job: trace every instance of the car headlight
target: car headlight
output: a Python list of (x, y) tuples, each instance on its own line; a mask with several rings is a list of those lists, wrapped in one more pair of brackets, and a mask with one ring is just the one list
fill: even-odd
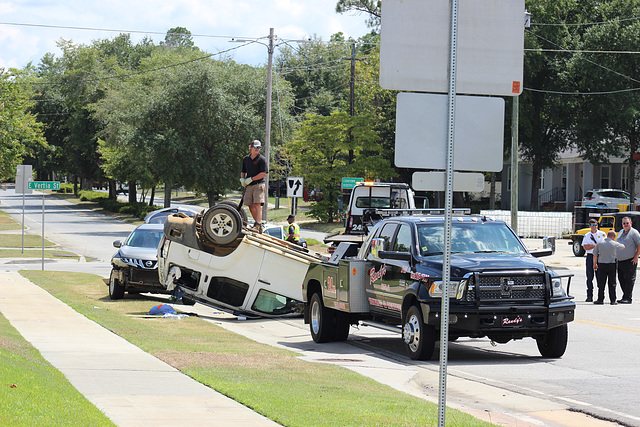
[[(465, 289), (468, 281), (465, 279), (458, 281), (449, 281), (449, 297), (452, 298), (460, 299), (463, 297)], [(433, 298), (442, 297), (443, 289), (443, 281), (434, 281), (429, 288), (429, 295)]]
[(552, 289), (552, 296), (555, 297), (561, 297), (565, 296), (565, 293), (562, 284), (562, 279), (560, 278), (553, 278), (551, 279)]

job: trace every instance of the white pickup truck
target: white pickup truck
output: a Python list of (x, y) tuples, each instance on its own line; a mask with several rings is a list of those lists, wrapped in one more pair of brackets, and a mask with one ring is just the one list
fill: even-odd
[(159, 246), (158, 271), (161, 282), (170, 290), (177, 285), (184, 291), (183, 300), (190, 302), (195, 301), (237, 314), (241, 313), (266, 317), (279, 317), (300, 314), (302, 309), (302, 282), (312, 262), (322, 262), (324, 257), (297, 245), (263, 234), (256, 233), (243, 226), (246, 222), (246, 213), (233, 202), (223, 202), (195, 216), (170, 215), (165, 223), (164, 234)]

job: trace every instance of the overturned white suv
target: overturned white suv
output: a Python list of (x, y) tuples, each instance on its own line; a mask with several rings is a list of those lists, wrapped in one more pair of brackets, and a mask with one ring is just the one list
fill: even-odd
[(323, 257), (297, 245), (263, 234), (258, 234), (244, 227), (247, 222), (246, 213), (234, 202), (223, 202), (194, 217), (182, 215), (171, 215), (167, 219), (159, 248), (158, 269), (160, 280), (170, 291), (178, 285), (184, 293), (182, 298), (188, 301), (197, 301), (232, 313), (271, 317), (301, 315), (302, 282), (311, 262), (319, 262)]

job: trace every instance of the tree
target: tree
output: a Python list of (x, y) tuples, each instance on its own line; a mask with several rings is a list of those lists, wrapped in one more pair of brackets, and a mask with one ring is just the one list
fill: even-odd
[(302, 44), (296, 49), (286, 46), (282, 47), (275, 61), (276, 67), (281, 75), (291, 84), (295, 95), (295, 115), (303, 117), (307, 114), (313, 114), (328, 115), (339, 109), (340, 105), (348, 100), (348, 93), (343, 90), (349, 86), (348, 62), (344, 61), (350, 56), (349, 46), (341, 33), (332, 36), (330, 41), (326, 43), (317, 38)]
[[(581, 92), (595, 94), (579, 96), (576, 119), (576, 144), (583, 157), (595, 164), (605, 162), (611, 156), (627, 157), (629, 165), (629, 190), (633, 197), (636, 193), (635, 181), (637, 177), (636, 164), (633, 154), (640, 151), (640, 81), (637, 76), (640, 65), (640, 58), (636, 55), (589, 53), (585, 52), (578, 55), (571, 62), (571, 75), (576, 81)], [(636, 52), (640, 50), (640, 22), (627, 18), (640, 15), (640, 0), (615, 0), (600, 2), (596, 12), (590, 17), (601, 24), (591, 25), (584, 32), (580, 47), (582, 51), (629, 51)]]
[(381, 8), (382, 0), (338, 0), (336, 7), (336, 13), (345, 13), (349, 12), (364, 13), (367, 15), (367, 25), (371, 28), (378, 30), (380, 28)]
[[(287, 151), (293, 160), (295, 174), (304, 177), (307, 188), (315, 188), (322, 192), (322, 200), (312, 203), (310, 214), (319, 220), (331, 222), (337, 218), (338, 206), (338, 197), (341, 193), (341, 178), (347, 176), (356, 176), (385, 179), (395, 175), (390, 163), (380, 155), (379, 137), (373, 129), (372, 117), (368, 115), (350, 117), (346, 112), (334, 112), (330, 116), (308, 115), (297, 131), (295, 140), (287, 146)], [(356, 153), (355, 161), (349, 165), (348, 159), (349, 149)]]
[[(566, 72), (570, 57), (566, 52), (549, 52), (527, 51), (524, 58), (524, 78), (525, 90), (520, 97), (519, 106), (519, 129), (520, 153), (523, 159), (532, 163), (532, 182), (530, 200), (531, 209), (538, 208), (541, 173), (545, 168), (553, 167), (557, 162), (559, 153), (571, 146), (573, 140), (571, 131), (574, 121), (573, 100), (560, 96), (554, 92), (570, 90), (574, 85)], [(525, 34), (525, 48), (531, 50), (544, 48), (557, 50), (574, 48), (582, 30), (580, 26), (571, 24), (581, 23), (584, 17), (589, 15), (593, 6), (589, 2), (581, 0), (535, 0), (527, 3), (527, 8), (532, 14), (533, 25)], [(546, 25), (535, 26), (538, 22)]]
[(192, 36), (190, 31), (183, 27), (174, 27), (167, 31), (164, 42), (160, 42), (160, 45), (169, 48), (186, 48), (191, 49), (195, 47)]
[(36, 121), (35, 116), (29, 112), (32, 102), (33, 90), (28, 76), (15, 70), (6, 71), (0, 67), (0, 179), (7, 179), (15, 176), (16, 166), (22, 161), (23, 157), (29, 154), (37, 146), (47, 146), (42, 133), (42, 125)]
[(211, 206), (228, 188), (237, 188), (242, 158), (246, 153), (249, 142), (263, 134), (264, 124), (266, 73), (260, 68), (207, 59), (164, 71), (160, 78), (162, 89), (147, 106), (141, 119), (141, 125), (135, 132), (134, 139), (142, 144), (153, 153), (154, 166), (163, 176), (165, 182), (171, 179), (206, 195)]

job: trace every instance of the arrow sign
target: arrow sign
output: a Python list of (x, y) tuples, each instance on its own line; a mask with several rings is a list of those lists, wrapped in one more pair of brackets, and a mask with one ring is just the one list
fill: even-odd
[(287, 197), (303, 197), (303, 177), (287, 177)]

